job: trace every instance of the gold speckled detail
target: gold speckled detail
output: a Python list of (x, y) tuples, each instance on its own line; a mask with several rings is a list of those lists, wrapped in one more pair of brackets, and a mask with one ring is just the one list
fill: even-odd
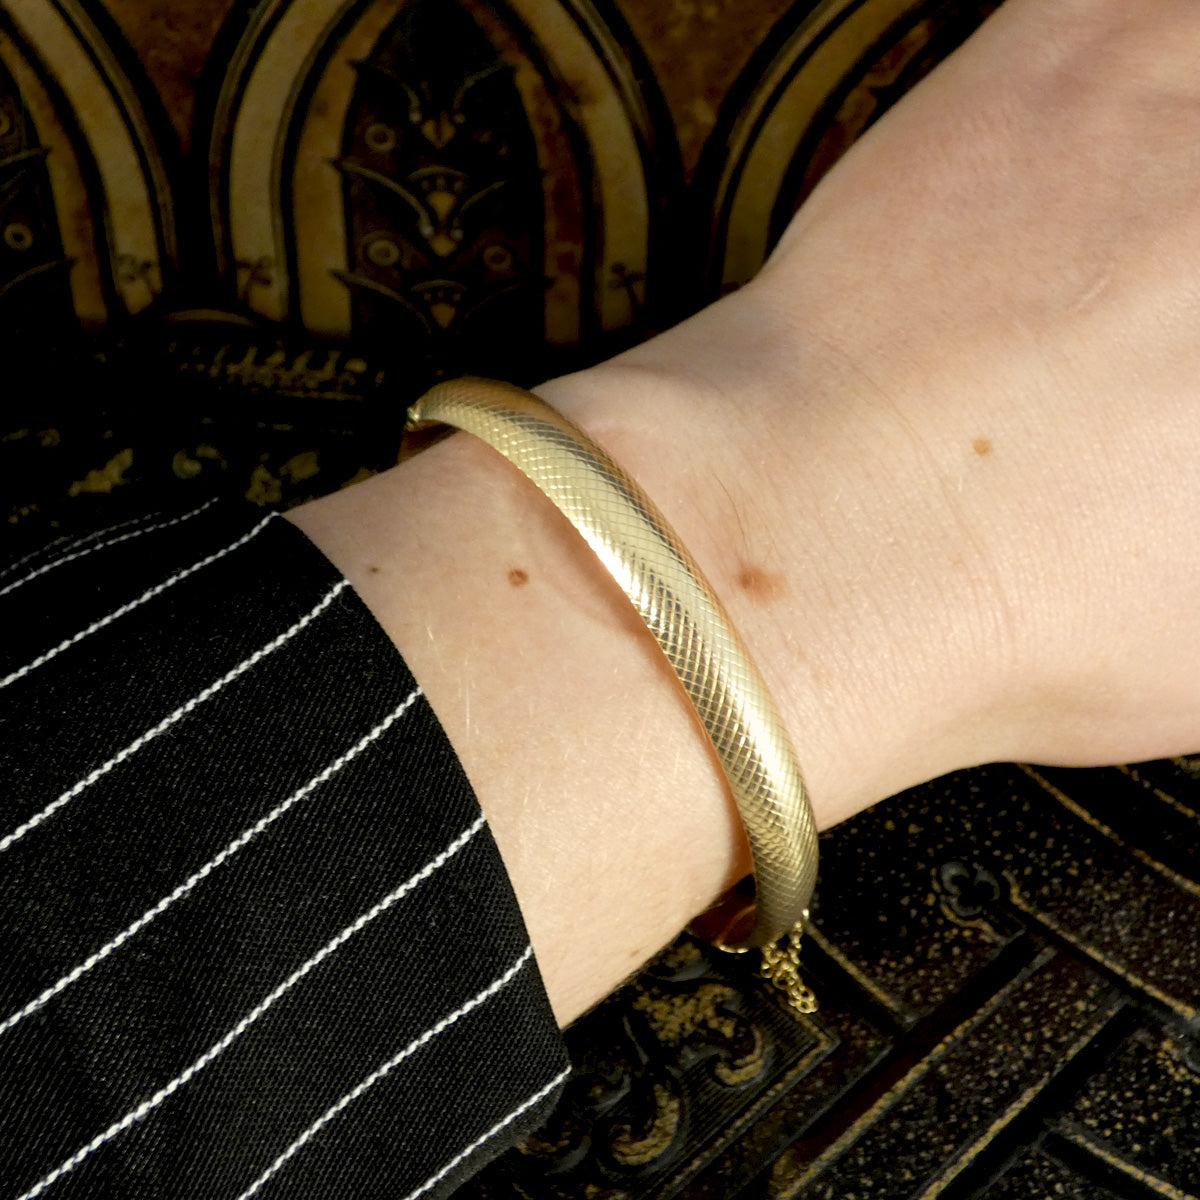
[[(811, 1161), (799, 1162), (791, 1151), (787, 1151), (776, 1161), (768, 1194), (772, 1200), (788, 1200), (799, 1195), (879, 1121), (881, 1116), (894, 1108), (932, 1072), (939, 1071), (944, 1060), (963, 1046), (966, 1041), (1031, 984), (1039, 974), (1059, 958), (1058, 951), (1047, 949), (1040, 952), (1026, 968), (992, 996), (981, 1008), (938, 1043), (927, 1056), (850, 1125), (824, 1152)], [(1076, 1054), (1096, 1033), (1094, 1029), (1072, 1042), (1071, 1054)], [(1031, 1098), (1023, 1091), (1014, 1105), (1027, 1105)], [(1099, 1014), (1102, 1023), (1112, 1014), (1110, 1010)], [(998, 1120), (1013, 1119), (1005, 1112)], [(1045, 1086), (1045, 1079), (1034, 1087)]]
[(1186, 1063), (1180, 1053), (1179, 1044), (1174, 1038), (1163, 1038), (1159, 1044), (1156, 1060), (1166, 1075), (1186, 1089), (1190, 1099), (1193, 1089), (1200, 1088), (1200, 1072)]
[(632, 1007), (646, 1015), (653, 1030), (660, 1041), (673, 1046), (677, 1045), (700, 1030), (711, 1030), (728, 1040), (734, 1036), (736, 1023), (732, 1016), (720, 1008), (721, 1004), (735, 998), (736, 993), (731, 987), (716, 983), (705, 983), (686, 996), (661, 996), (651, 992), (642, 992), (634, 999)]
[(1063, 1136), (1073, 1144), (1140, 1185), (1166, 1200), (1198, 1200), (1194, 1193), (1183, 1191), (1169, 1182), (1146, 1171), (1129, 1162), (1094, 1140), (1077, 1131), (1063, 1131)]
[(762, 1074), (766, 1064), (762, 1034), (757, 1028), (740, 1020), (724, 1005), (736, 1000), (737, 994), (730, 986), (707, 982), (685, 996), (659, 994), (655, 992), (640, 992), (631, 1006), (645, 1015), (657, 1039), (666, 1046), (677, 1047), (699, 1033), (716, 1034), (725, 1044), (732, 1044), (739, 1031), (748, 1029), (751, 1036), (750, 1048), (735, 1059), (718, 1061), (713, 1070), (720, 1081), (728, 1086), (737, 1086), (746, 1083)]
[(612, 1139), (611, 1148), (614, 1159), (623, 1166), (630, 1167), (644, 1164), (661, 1156), (672, 1144), (678, 1131), (682, 1108), (680, 1100), (661, 1084), (656, 1084), (653, 1089), (655, 1108), (654, 1117), (648, 1129), (638, 1135), (629, 1129), (623, 1129)]
[(1200, 1020), (1200, 1010), (1169, 995), (1102, 952), (1097, 946), (1081, 940), (1076, 932), (1051, 917), (1025, 895), (1012, 874), (1005, 871), (1004, 876), (1010, 886), (1010, 900), (1014, 907), (1051, 933), (1100, 966), (1105, 971), (1122, 980), (1129, 988), (1142, 991), (1189, 1022)]
[(84, 478), (71, 484), (68, 490), (68, 495), (73, 497), (86, 493), (111, 493), (113, 488), (127, 482), (126, 476), (133, 463), (134, 453), (132, 448), (125, 448), (108, 460), (103, 467), (89, 471)]
[(818, 925), (811, 923), (806, 928), (806, 935), (830, 958), (888, 1011), (902, 1019), (908, 1016), (907, 1010), (901, 1001), (880, 985), (873, 977), (869, 975), (823, 934)]
[(1135, 766), (1121, 766), (1116, 768), (1131, 779), (1145, 787), (1162, 803), (1186, 819), (1200, 826), (1200, 814), (1163, 789), (1147, 782)]
[(1095, 1041), (1097, 1029), (1090, 1028), (1065, 1049), (1055, 1064), (1055, 1072), (1039, 1079), (1025, 1090), (996, 1120), (992, 1122), (980, 1137), (957, 1156), (954, 1161), (934, 1183), (921, 1193), (917, 1200), (937, 1200), (961, 1173), (970, 1167), (983, 1152), (994, 1142), (998, 1135), (1025, 1111), (1043, 1092), (1048, 1084), (1052, 1082), (1063, 1065), (1072, 1061)]
[(1080, 820), (1119, 846), (1129, 854), (1166, 879), (1174, 886), (1200, 899), (1200, 885), (1168, 867), (1140, 848), (1131, 845), (1117, 833), (1029, 766), (1023, 764), (1021, 769), (1060, 804)]

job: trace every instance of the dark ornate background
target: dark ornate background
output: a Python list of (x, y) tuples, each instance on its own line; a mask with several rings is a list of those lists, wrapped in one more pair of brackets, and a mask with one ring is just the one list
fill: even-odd
[[(4, 0), (0, 5), (0, 336), (7, 382), (0, 394), (0, 477), (9, 550), (152, 505), (183, 506), (216, 488), (278, 508), (338, 487), (396, 461), (406, 403), (432, 379), (467, 369), (532, 382), (639, 340), (752, 276), (795, 207), (845, 148), (996, 7), (978, 0), (383, 0)], [(826, 836), (815, 928), (803, 951), (821, 1011), (796, 1017), (736, 960), (684, 939), (568, 1034), (578, 1071), (552, 1123), (465, 1190), (470, 1197), (906, 1198), (1200, 1198), (1200, 766), (1184, 761), (1085, 773), (994, 766), (938, 781), (880, 805)]]

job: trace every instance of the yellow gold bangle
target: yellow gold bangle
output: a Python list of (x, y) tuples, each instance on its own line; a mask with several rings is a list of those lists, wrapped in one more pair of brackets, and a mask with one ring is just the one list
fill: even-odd
[(473, 434), (501, 453), (535, 484), (569, 519), (630, 599), (669, 659), (713, 744), (745, 826), (754, 860), (756, 892), (753, 927), (730, 935), (726, 948), (767, 947), (803, 926), (816, 878), (818, 853), (815, 820), (794, 754), (763, 682), (710, 585), (653, 502), (584, 432), (538, 397), (512, 385), (466, 377), (434, 386), (409, 411), (410, 428), (419, 423), (443, 423)]

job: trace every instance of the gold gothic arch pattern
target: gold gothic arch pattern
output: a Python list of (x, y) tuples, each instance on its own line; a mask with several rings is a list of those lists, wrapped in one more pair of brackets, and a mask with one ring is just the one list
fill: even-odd
[(299, 327), (320, 338), (377, 341), (386, 322), (413, 364), (433, 345), (435, 365), (443, 369), (511, 345), (568, 349), (623, 330), (645, 334), (644, 305), (656, 231), (654, 187), (661, 139), (626, 59), (588, 0), (549, 4), (539, 0), (510, 0), (509, 5), (419, 0), (351, 4), (327, 2), (262, 6), (238, 42), (217, 98), (210, 144), (214, 190), (210, 201), (221, 270), (236, 277), (238, 298), (258, 317)]
[(792, 215), (826, 172), (863, 132), (997, 8), (999, 0), (947, 0), (935, 5), (908, 0), (846, 1), (791, 8), (745, 68), (706, 147), (702, 168), (710, 223), (706, 240), (706, 281), (709, 292), (725, 292), (744, 284), (758, 271)]
[[(95, 329), (149, 308), (162, 291), (176, 254), (172, 185), (160, 156), (160, 144), (106, 30), (96, 23), (88, 6), (75, 0), (7, 0), (0, 11), (0, 86), (3, 90), (3, 202), (7, 208), (37, 195), (37, 210), (5, 225), (2, 301), (26, 312), (23, 323), (50, 302), (46, 284), (55, 279), (68, 292), (70, 309), (82, 329)], [(58, 328), (72, 323), (55, 309)]]

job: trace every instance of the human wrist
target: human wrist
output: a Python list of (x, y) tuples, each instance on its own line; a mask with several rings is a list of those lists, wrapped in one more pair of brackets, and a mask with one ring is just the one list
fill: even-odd
[[(1000, 602), (974, 574), (972, 556), (958, 545), (940, 482), (902, 422), (882, 417), (846, 363), (814, 341), (802, 364), (792, 345), (786, 368), (768, 314), (725, 302), (696, 321), (610, 363), (536, 389), (583, 424), (652, 495), (693, 553), (724, 603), (777, 700), (807, 778), (820, 825), (825, 827), (896, 791), (954, 768), (992, 757), (991, 704), (1004, 646), (985, 626)], [(759, 358), (726, 365), (704, 350), (716, 327), (727, 331), (732, 320), (741, 345), (755, 328)]]

